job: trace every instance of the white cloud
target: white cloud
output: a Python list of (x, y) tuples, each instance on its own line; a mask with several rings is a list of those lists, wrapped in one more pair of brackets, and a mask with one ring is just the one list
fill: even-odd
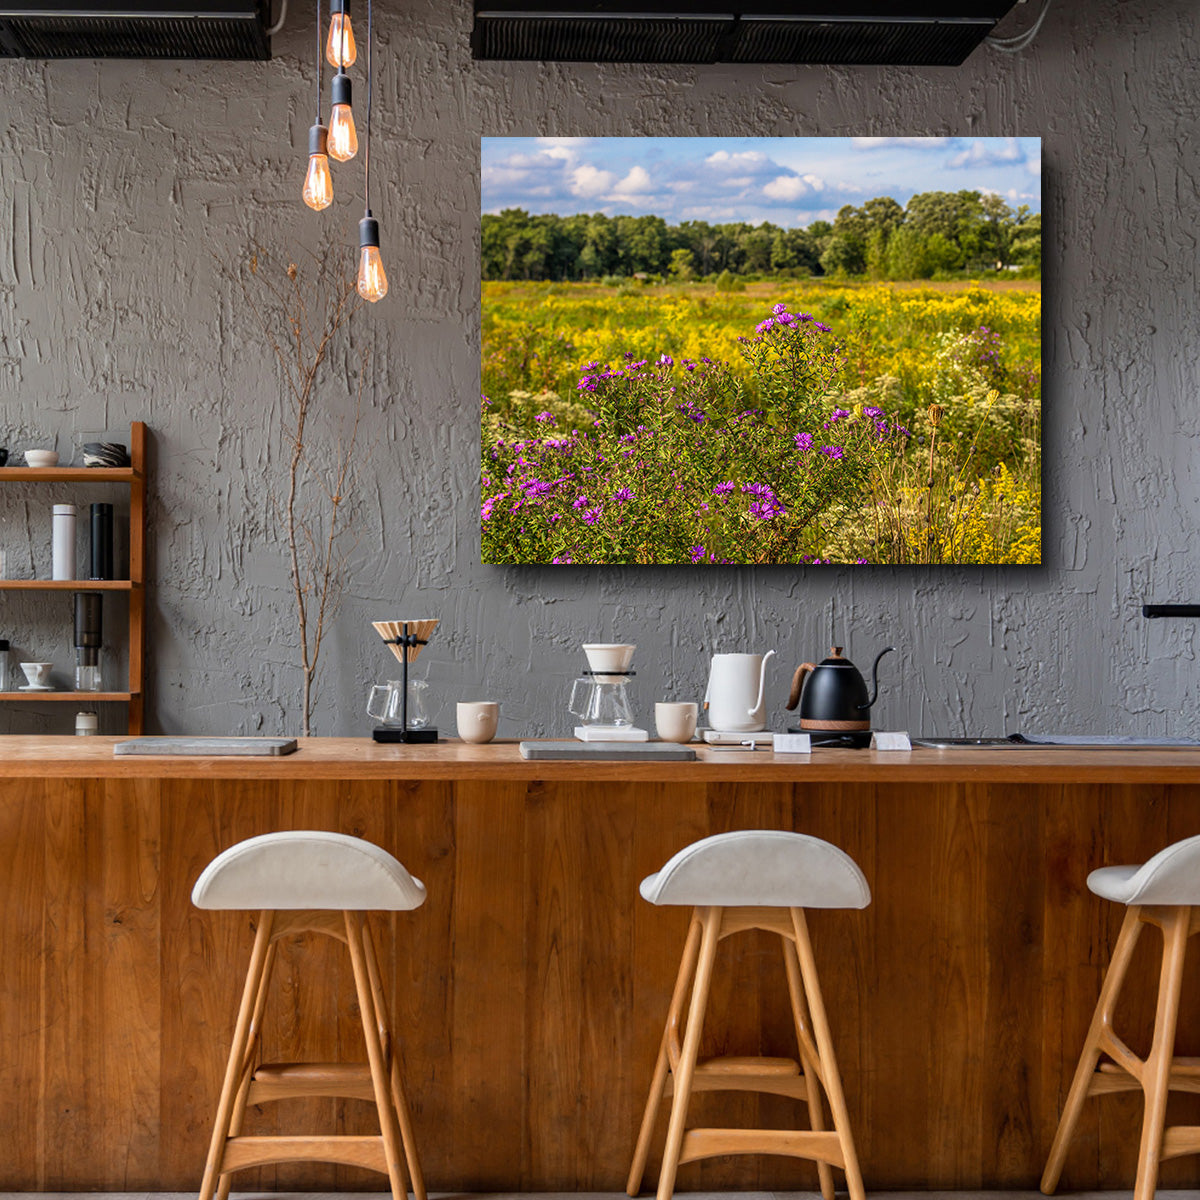
[(534, 140), (541, 146), (547, 147), (545, 153), (552, 157), (561, 158), (573, 157), (578, 149), (593, 139), (578, 137), (539, 137)]
[(618, 182), (613, 189), (614, 196), (629, 196), (643, 194), (653, 191), (653, 184), (649, 173), (639, 165), (635, 165), (630, 170), (627, 175)]
[(975, 139), (964, 149), (951, 157), (947, 165), (952, 168), (1019, 162), (1024, 157), (1015, 137), (1000, 139), (993, 138), (983, 139)]
[(1025, 164), (1026, 170), (1031, 174), (1040, 177), (1042, 172), (1042, 163), (1040, 155), (1028, 157)]
[(905, 146), (917, 148), (935, 148), (946, 144), (953, 140), (948, 137), (854, 137), (850, 140), (857, 149), (872, 149), (887, 146)]
[(766, 155), (760, 152), (750, 151), (731, 153), (727, 151), (721, 150), (711, 154), (704, 160), (707, 164), (728, 169), (745, 169), (764, 165), (769, 161)]
[(613, 186), (616, 176), (611, 172), (599, 169), (588, 164), (583, 164), (573, 171), (571, 177), (571, 191), (578, 197), (594, 197), (603, 195), (609, 192)]
[(803, 176), (791, 175), (781, 175), (767, 183), (763, 189), (764, 194), (772, 199), (787, 202), (794, 201), (815, 191), (822, 191), (826, 185), (821, 178), (811, 173)]

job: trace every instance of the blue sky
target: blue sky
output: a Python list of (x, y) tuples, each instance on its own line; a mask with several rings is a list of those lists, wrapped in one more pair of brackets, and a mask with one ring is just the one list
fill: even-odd
[(488, 213), (515, 206), (534, 213), (657, 214), (673, 225), (687, 220), (769, 222), (784, 226), (804, 226), (818, 219), (832, 220), (841, 206), (889, 195), (904, 205), (915, 192), (973, 190), (999, 193), (1014, 207), (1026, 203), (1034, 212), (1041, 209), (1041, 138), (862, 137), (754, 138), (548, 138), (486, 137), (481, 140), (482, 211)]

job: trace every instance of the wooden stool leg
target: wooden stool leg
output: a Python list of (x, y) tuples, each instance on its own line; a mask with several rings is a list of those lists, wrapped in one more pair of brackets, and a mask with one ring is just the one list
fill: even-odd
[[(821, 1084), (813, 1061), (806, 1047), (807, 1023), (802, 982), (800, 978), (797, 955), (792, 941), (782, 935), (780, 939), (783, 954), (789, 994), (797, 1038), (798, 1049), (807, 1089), (807, 1100), (811, 1129), (816, 1132), (822, 1132), (825, 1128), (820, 1092)], [(823, 1200), (835, 1200), (835, 1189), (832, 1167), (826, 1162), (818, 1161), (817, 1166), (820, 1189)]]
[(398, 1141), (389, 1083), (378, 1034), (378, 1025), (364, 947), (364, 913), (347, 911), (343, 915), (355, 982), (363, 1034), (366, 1044), (387, 1169), (393, 1200), (407, 1200), (407, 1191), (401, 1163), (402, 1150)]
[(796, 940), (796, 950), (820, 1060), (820, 1068), (831, 1110), (832, 1119), (843, 1154), (847, 1184), (850, 1200), (865, 1200), (865, 1192), (857, 1158), (841, 1081), (820, 988), (804, 910), (797, 908), (790, 909)]
[[(243, 1064), (242, 1078), (237, 1093), (229, 1128), (229, 1138), (240, 1135), (261, 1032), (262, 1020), (276, 954), (275, 944), (271, 943), (268, 949), (258, 987)], [(215, 1200), (228, 1200), (233, 1172), (223, 1172), (219, 1178)]]
[(389, 1028), (386, 1000), (383, 990), (377, 955), (369, 921), (364, 921), (364, 941), (368, 969), (376, 1011), (378, 1027), (388, 1063), (391, 1094), (399, 1126), (410, 1180), (415, 1200), (428, 1200), (418, 1156), (411, 1117), (403, 1087), (398, 1050), (395, 1039)]
[(1173, 1057), (1182, 978), (1191, 914), (1189, 906), (1169, 909), (1162, 922), (1163, 950), (1157, 1007), (1152, 1047), (1143, 1070), (1143, 1086), (1145, 1093), (1144, 1114), (1133, 1200), (1152, 1200), (1156, 1190), (1171, 1069)]
[(626, 1188), (627, 1195), (636, 1197), (640, 1190), (654, 1129), (664, 1093), (669, 1064), (668, 1046), (673, 1032), (677, 1032), (679, 1020), (695, 968), (701, 940), (701, 923), (695, 912), (691, 920), (662, 1038)]
[(253, 1014), (259, 997), (260, 985), (269, 953), (274, 912), (262, 911), (260, 917), (234, 1033), (200, 1192), (200, 1200), (213, 1200), (221, 1168), (242, 1074)]
[(657, 1200), (671, 1200), (681, 1153), (689, 1101), (720, 932), (722, 909), (717, 906), (697, 910), (698, 915), (702, 913), (702, 936), (679, 1064), (675, 1072), (671, 1109), (663, 1160), (657, 1192)]
[(1041, 1180), (1040, 1189), (1046, 1195), (1052, 1194), (1057, 1187), (1070, 1145), (1101, 1055), (1100, 1040), (1105, 1029), (1110, 1027), (1117, 1002), (1143, 925), (1139, 907), (1132, 906), (1127, 909), (1103, 984)]

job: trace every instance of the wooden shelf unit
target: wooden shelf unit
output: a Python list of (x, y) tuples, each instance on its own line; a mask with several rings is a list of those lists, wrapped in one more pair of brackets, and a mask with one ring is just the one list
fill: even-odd
[(143, 586), (130, 580), (0, 580), (0, 590), (41, 591), (67, 591), (71, 592), (92, 591), (129, 591)]
[(127, 730), (133, 736), (143, 731), (144, 711), (143, 698), (145, 585), (146, 426), (142, 421), (131, 423), (130, 438), (131, 467), (124, 468), (56, 467), (52, 468), (0, 467), (0, 482), (97, 483), (126, 484), (130, 489), (129, 528), (129, 578), (124, 580), (0, 580), (0, 591), (37, 592), (60, 592), (107, 591), (128, 593), (128, 691), (81, 692), (70, 690), (44, 692), (0, 691), (0, 702), (84, 701), (97, 702), (121, 702), (127, 704)]

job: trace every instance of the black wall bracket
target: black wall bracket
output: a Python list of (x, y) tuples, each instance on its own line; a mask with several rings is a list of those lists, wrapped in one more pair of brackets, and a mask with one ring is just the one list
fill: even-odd
[(1143, 615), (1147, 618), (1200, 618), (1200, 604), (1144, 604), (1142, 608)]

